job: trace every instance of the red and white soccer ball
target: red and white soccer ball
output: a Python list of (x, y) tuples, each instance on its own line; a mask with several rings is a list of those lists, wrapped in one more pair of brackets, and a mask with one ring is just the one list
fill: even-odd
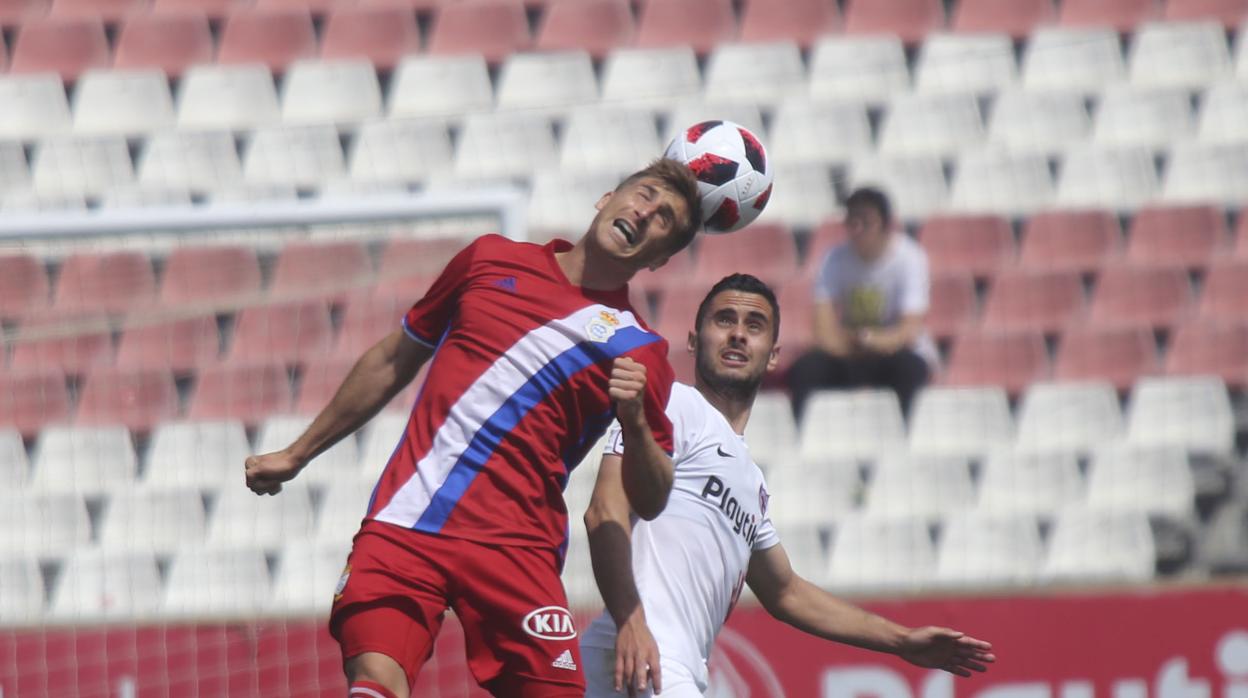
[(746, 128), (729, 121), (705, 121), (686, 128), (667, 147), (665, 157), (685, 163), (697, 177), (702, 198), (703, 221), (707, 233), (728, 233), (741, 229), (756, 219), (766, 205), (771, 195), (773, 176), (770, 161), (760, 140)]

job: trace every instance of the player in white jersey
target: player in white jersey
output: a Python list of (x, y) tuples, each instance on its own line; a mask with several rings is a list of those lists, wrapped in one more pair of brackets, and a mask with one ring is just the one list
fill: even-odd
[(702, 696), (708, 688), (707, 664), (716, 635), (726, 620), (746, 583), (771, 615), (805, 632), (850, 645), (896, 654), (911, 663), (967, 676), (995, 660), (990, 644), (944, 627), (907, 628), (834, 597), (795, 573), (768, 516), (769, 497), (761, 470), (750, 458), (743, 434), (762, 376), (777, 365), (780, 312), (773, 291), (755, 277), (736, 273), (718, 282), (703, 300), (686, 343), (696, 358), (696, 387), (675, 383), (667, 408), (675, 440), (675, 481), (666, 507), (656, 519), (640, 520), (629, 508), (620, 479), (622, 445), (618, 430), (612, 430), (586, 519), (595, 576), (608, 609), (585, 630), (581, 645), (589, 697), (651, 693), (680, 698)]

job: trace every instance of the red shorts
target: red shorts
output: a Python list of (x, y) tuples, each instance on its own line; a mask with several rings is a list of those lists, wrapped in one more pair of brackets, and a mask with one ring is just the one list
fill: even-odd
[(468, 666), (477, 682), (498, 696), (583, 696), (585, 688), (577, 639), (559, 574), (556, 552), (537, 548), (487, 545), (413, 531), (381, 522), (367, 521), (356, 536), (331, 612), (330, 631), (342, 648), (344, 661), (365, 652), (377, 652), (393, 658), (405, 669), (410, 686), (430, 655), (446, 609), (453, 609), (464, 628)]

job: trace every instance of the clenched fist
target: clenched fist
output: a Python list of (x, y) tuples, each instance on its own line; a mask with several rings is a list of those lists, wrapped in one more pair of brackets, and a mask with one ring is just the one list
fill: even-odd
[(621, 357), (614, 360), (609, 383), (609, 396), (616, 406), (617, 419), (637, 422), (644, 419), (644, 393), (646, 382), (646, 369), (644, 365), (627, 357)]
[(285, 451), (279, 451), (247, 458), (245, 465), (246, 485), (258, 495), (268, 494), (273, 496), (282, 490), (282, 483), (293, 479), (300, 471), (305, 464)]

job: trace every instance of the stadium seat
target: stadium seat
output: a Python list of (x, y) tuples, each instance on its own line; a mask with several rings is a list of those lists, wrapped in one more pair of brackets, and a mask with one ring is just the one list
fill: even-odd
[(814, 332), (811, 320), (814, 314), (813, 284), (804, 278), (784, 282), (777, 292), (778, 302), (783, 311), (778, 342), (781, 348), (776, 367), (772, 374), (772, 378), (778, 380), (796, 360), (814, 345)]
[(798, 268), (796, 243), (790, 230), (780, 225), (756, 223), (750, 227), (750, 235), (744, 236), (723, 235), (706, 238), (700, 241), (695, 268), (696, 281), (704, 284), (708, 288), (730, 273), (748, 269), (750, 273), (777, 287), (797, 274)]
[[(948, 206), (949, 190), (943, 165), (939, 157), (932, 155), (887, 157), (866, 156), (858, 158), (851, 164), (850, 173), (851, 187), (872, 186), (881, 188), (891, 197), (895, 216), (906, 221), (922, 219), (945, 210)], [(783, 198), (783, 190), (777, 185), (775, 198)]]
[(52, 371), (80, 374), (94, 367), (113, 363), (113, 351), (111, 335), (104, 317), (46, 314), (26, 318), (18, 325), (15, 337), (11, 342), (12, 348), (11, 366), (14, 371)]
[(1199, 306), (1199, 317), (1217, 323), (1233, 324), (1248, 322), (1248, 305), (1243, 302), (1248, 296), (1248, 260), (1216, 260), (1206, 276)]
[(847, 241), (848, 233), (843, 221), (839, 217), (822, 220), (808, 235), (801, 275), (803, 279), (815, 279), (820, 271), (828, 253), (836, 246)]
[(953, 181), (950, 209), (955, 211), (1013, 216), (1027, 215), (1050, 207), (1056, 192), (1048, 161), (1044, 155), (1039, 153), (1018, 154), (994, 148), (965, 151), (959, 159)]
[(296, 60), (314, 58), (318, 52), (317, 40), (310, 13), (306, 8), (296, 7), (283, 8), (239, 7), (230, 12), (223, 25), (216, 60), (223, 65), (260, 64), (275, 73), (280, 73)]
[(436, 120), (393, 119), (366, 121), (358, 127), (349, 159), (348, 170), (351, 180), (359, 182), (400, 182), (406, 184), (424, 182), (431, 171), (444, 171), (449, 169), (453, 155), (450, 138), (445, 125)]
[(798, 463), (797, 457), (798, 432), (787, 395), (777, 391), (764, 391), (756, 397), (745, 432), (745, 438), (750, 448), (750, 456), (770, 474), (780, 469), (794, 468)]
[(62, 81), (73, 82), (85, 71), (92, 68), (106, 68), (111, 64), (112, 57), (102, 21), (97, 17), (81, 17), (49, 18), (33, 19), (22, 24), (13, 48), (13, 57), (8, 69), (13, 74), (56, 73)]
[[(695, 262), (692, 250), (687, 252), (670, 257), (667, 263), (656, 270), (645, 269), (635, 275), (629, 283), (631, 289), (639, 290), (644, 293), (665, 295), (670, 288), (679, 291), (687, 289), (688, 279), (692, 278)], [(644, 307), (641, 309), (646, 320), (653, 322), (658, 316), (650, 316)], [(691, 248), (696, 246), (699, 241), (695, 240)], [(584, 228), (583, 218), (579, 228)]]
[(47, 74), (30, 75), (0, 75), (0, 102), (5, 103), (5, 109), (0, 110), (0, 138), (30, 140), (50, 135), (67, 132), (72, 124), (65, 89), (58, 76)]
[(724, 120), (736, 123), (758, 135), (760, 139), (767, 140), (767, 133), (760, 108), (756, 105), (744, 103), (714, 102), (697, 99), (687, 99), (678, 103), (667, 119), (667, 126), (664, 141), (671, 141), (684, 130), (701, 122), (713, 120)]
[(153, 0), (151, 15), (171, 15), (197, 13), (201, 13), (214, 22), (219, 22), (237, 8), (251, 5), (250, 0)]
[(1160, 448), (1144, 449), (1115, 444), (1097, 450), (1089, 470), (1087, 492), (1087, 504), (1091, 509), (1115, 511), (1140, 511), (1181, 521), (1194, 520), (1196, 488), (1186, 454), (1179, 448)]
[(239, 420), (250, 425), (256, 424), (271, 414), (289, 412), (292, 400), (291, 390), (285, 367), (279, 363), (233, 363), (201, 369), (189, 403), (188, 418), (196, 420), (230, 419)]
[(1189, 309), (1192, 296), (1191, 285), (1183, 269), (1150, 267), (1110, 266), (1101, 273), (1091, 302), (1089, 319), (1098, 326), (1112, 325), (1160, 328), (1173, 326)]
[(79, 398), (76, 421), (80, 425), (121, 425), (135, 432), (146, 433), (159, 421), (176, 417), (179, 411), (178, 396), (172, 373), (167, 368), (138, 368), (134, 369), (97, 369), (87, 374)]
[(836, 528), (826, 579), (831, 589), (869, 591), (873, 593), (913, 591), (929, 585), (935, 566), (935, 554), (927, 524), (924, 520), (914, 517), (882, 519), (859, 515), (844, 518)]
[(313, 298), (330, 294), (335, 298), (342, 298), (345, 293), (370, 286), (374, 278), (372, 263), (368, 251), (363, 243), (355, 241), (335, 242), (289, 242), (284, 245), (277, 256), (269, 289), (274, 296), (301, 299)]
[(239, 313), (229, 354), (230, 361), (272, 361), (294, 363), (329, 354), (333, 339), (329, 312), (325, 302), (312, 300), (287, 302), (246, 308)]
[(60, 369), (49, 366), (39, 370), (12, 370), (0, 373), (0, 424), (5, 424), (26, 436), (32, 436), (46, 424), (67, 421), (70, 415), (70, 401), (65, 375)]
[(943, 384), (962, 386), (1000, 386), (1012, 395), (1019, 395), (1032, 382), (1046, 378), (1050, 369), (1043, 336), (1039, 331), (1019, 331), (1007, 332), (986, 330), (978, 332), (964, 332), (954, 338), (948, 365), (940, 379)]
[(259, 547), (217, 549), (211, 548), (190, 548), (182, 550), (173, 558), (161, 604), (162, 615), (170, 618), (250, 617), (271, 607), (269, 570), (264, 553)]
[(882, 154), (951, 156), (982, 141), (984, 135), (978, 104), (972, 96), (955, 94), (945, 95), (907, 94), (895, 98), (891, 101), (881, 127), (879, 147)]
[(860, 104), (845, 102), (825, 102), (799, 97), (781, 101), (775, 112), (768, 151), (775, 163), (810, 162), (826, 164), (847, 164), (853, 157), (870, 153), (873, 149), (871, 126), (866, 108)]
[(337, 338), (335, 355), (339, 357), (353, 359), (375, 344), (388, 334), (400, 328), (403, 316), (410, 307), (411, 302), (388, 296), (374, 296), (352, 295), (347, 298), (343, 310), (340, 329)]
[(1085, 273), (1096, 270), (1119, 254), (1121, 230), (1117, 218), (1105, 211), (1090, 210), (1086, 211), (1047, 211), (1028, 218), (1024, 225), (1019, 260), (1021, 267), (1032, 269), (1067, 270)]
[(1039, 28), (1028, 41), (1022, 64), (1022, 81), (1024, 88), (1035, 91), (1052, 90), (1094, 95), (1109, 85), (1125, 80), (1126, 69), (1118, 36), (1113, 30), (1104, 28), (1075, 28)]
[(241, 465), (252, 452), (242, 422), (231, 418), (218, 421), (194, 421), (165, 423), (156, 428), (151, 439), (142, 486), (152, 490), (195, 488), (214, 491), (227, 482), (237, 484)]
[(31, 555), (7, 555), (0, 558), (0, 586), (6, 590), (0, 598), (0, 622), (7, 624), (24, 624), (36, 622), (44, 613), (45, 585), (38, 559)]
[(206, 517), (201, 493), (193, 487), (177, 487), (147, 488), (112, 493), (99, 530), (99, 542), (103, 549), (117, 551), (141, 551), (163, 555), (174, 553), (184, 547), (192, 547), (204, 541), (206, 526)]
[[(829, 556), (825, 541), (829, 536), (821, 527), (799, 525), (776, 526), (777, 532), (784, 545), (785, 553), (789, 558), (794, 569), (800, 573), (802, 577), (822, 587), (826, 585), (825, 578)], [(748, 585), (742, 594), (749, 590)]]
[(1248, 14), (1248, 3), (1243, 0), (1166, 0), (1164, 15), (1164, 19), (1177, 21), (1215, 19), (1221, 22), (1226, 30), (1233, 30), (1239, 26)]
[[(198, 192), (213, 191), (242, 180), (242, 169), (233, 137), (227, 131), (181, 132), (166, 131), (149, 135), (137, 164), (139, 185), (177, 187)], [(214, 289), (219, 293), (228, 289)], [(166, 275), (166, 285), (171, 282)]]
[(1129, 77), (1133, 84), (1148, 87), (1200, 89), (1220, 78), (1229, 76), (1233, 70), (1225, 29), (1216, 21), (1182, 23), (1151, 23), (1143, 25), (1135, 32), (1129, 63)]
[(933, 271), (969, 273), (980, 276), (993, 276), (1015, 257), (1013, 236), (1008, 222), (1001, 217), (984, 215), (944, 215), (931, 217), (919, 229), (918, 240), (926, 253)]
[(497, 100), (500, 111), (513, 109), (544, 113), (558, 113), (578, 105), (590, 104), (597, 101), (598, 87), (589, 55), (581, 51), (548, 53), (523, 53), (510, 56), (503, 65), (500, 73)]
[(277, 122), (280, 118), (277, 95), (272, 76), (263, 65), (213, 65), (209, 66), (194, 66), (186, 71), (178, 93), (178, 127), (192, 129), (246, 129)]
[(1140, 327), (1127, 327), (1102, 328), (1082, 327), (1069, 329), (1062, 337), (1057, 354), (1054, 369), (1054, 378), (1064, 381), (1104, 380), (1120, 391), (1128, 389), (1139, 376), (1160, 373), (1160, 363), (1156, 343), (1150, 330)]
[(945, 20), (942, 4), (937, 0), (849, 0), (845, 12), (845, 32), (851, 34), (888, 34), (895, 35), (908, 44), (918, 43), (929, 33), (943, 28)]
[(955, 93), (992, 94), (1012, 86), (1018, 80), (1012, 41), (1006, 34), (979, 34), (937, 34), (931, 36), (923, 43), (917, 64), (915, 85), (920, 92), (933, 93)]
[(823, 37), (814, 45), (810, 59), (810, 96), (820, 100), (847, 100), (862, 101), (874, 105), (882, 105), (899, 95), (909, 91), (910, 77), (903, 45), (896, 36)]
[(142, 252), (117, 251), (96, 253), (83, 252), (73, 253), (64, 260), (59, 273), (54, 298), (53, 307), (62, 313), (80, 313), (103, 312), (119, 313), (149, 306), (155, 300), (156, 282), (150, 259)]
[(90, 135), (106, 134), (137, 135), (172, 127), (174, 120), (173, 103), (165, 74), (158, 70), (136, 70), (132, 71), (91, 69), (80, 77), (74, 93), (73, 110), (74, 117), (73, 128), (75, 132)]
[(322, 613), (326, 612), (338, 586), (351, 547), (349, 536), (328, 544), (309, 541), (294, 541), (283, 547), (274, 580), (273, 605), (288, 612), (313, 613)]
[(467, 245), (463, 238), (409, 239), (395, 237), (386, 243), (379, 256), (380, 267), (378, 275), (381, 282), (374, 292), (414, 302), (423, 293), (429, 283), (440, 274), (447, 263)]
[(1021, 452), (1060, 452), (1088, 454), (1102, 443), (1119, 438), (1124, 432), (1123, 420), (1116, 391), (1113, 385), (1101, 381), (1062, 383), (1033, 383), (1025, 392), (1019, 410), (1016, 449)]
[(1103, 93), (1096, 116), (1092, 137), (1094, 143), (1107, 148), (1122, 147), (1145, 147), (1157, 150), (1165, 149), (1173, 142), (1192, 136), (1194, 123), (1190, 98), (1185, 91), (1174, 89), (1115, 86)]
[(249, 297), (258, 297), (261, 293), (261, 274), (255, 250), (247, 246), (178, 246), (171, 252), (164, 265), (164, 275), (159, 297), (161, 304), (178, 305), (227, 305)]
[(953, 31), (962, 33), (991, 32), (1004, 33), (1017, 40), (1025, 38), (1039, 27), (1055, 22), (1057, 15), (1053, 0), (1012, 0), (1008, 2), (997, 0), (961, 0), (957, 4), (951, 23)]
[(156, 207), (189, 207), (193, 204), (190, 190), (184, 187), (136, 184), (122, 185), (105, 191), (99, 199), (99, 206), (104, 209), (129, 209)]
[(468, 178), (500, 178), (529, 176), (533, 170), (556, 165), (558, 156), (556, 142), (549, 122), (542, 116), (525, 112), (499, 113), (493, 114), (470, 114), (465, 120), (458, 147), (453, 170), (456, 175)]
[(1202, 143), (1227, 145), (1248, 141), (1248, 122), (1241, 117), (1248, 109), (1248, 84), (1236, 81), (1223, 81), (1215, 84), (1207, 90), (1201, 103), (1197, 127), (1197, 140)]
[(406, 55), (417, 53), (421, 47), (420, 31), (413, 13), (408, 9), (401, 7), (374, 6), (356, 7), (348, 5), (334, 7), (325, 23), (321, 47), (321, 58), (331, 60), (368, 60), (379, 71), (392, 71)]
[(639, 47), (646, 48), (677, 46), (688, 46), (701, 55), (708, 53), (717, 45), (733, 39), (738, 31), (731, 0), (649, 0), (641, 5), (635, 44)]
[(324, 124), (303, 126), (277, 126), (261, 127), (254, 131), (243, 158), (243, 176), (249, 183), (266, 184), (288, 184), (296, 187), (315, 188), (329, 179), (346, 177), (345, 158), (341, 142), (334, 127)]
[(0, 191), (23, 190), (28, 190), (31, 185), (29, 168), (27, 164), (25, 151), (20, 142), (14, 141), (10, 142), (0, 142)]
[(1074, 501), (1081, 501), (1084, 495), (1084, 487), (1078, 461), (1073, 451), (1053, 450), (1024, 450), (999, 449), (992, 452), (985, 461), (981, 472), (979, 494), (976, 510), (997, 514), (1018, 514), (1050, 519), (1063, 507)]
[[(377, 482), (376, 476), (366, 477), (361, 476), (353, 479), (339, 481), (325, 490), (315, 528), (313, 539), (321, 544), (340, 545), (349, 542), (359, 529)], [(380, 466), (369, 469), (380, 471)]]
[(48, 426), (41, 431), (32, 457), (34, 469), (30, 488), (42, 492), (76, 492), (88, 497), (97, 496), (128, 488), (134, 484), (137, 468), (137, 458), (130, 434), (124, 426), (78, 427)]
[(608, 104), (635, 107), (669, 105), (701, 91), (701, 78), (695, 54), (688, 46), (651, 49), (619, 49), (609, 55), (603, 68), (602, 101)]
[(8, 0), (0, 3), (0, 27), (13, 27), (18, 26), (25, 22), (41, 17), (48, 12), (51, 0)]
[(770, 104), (781, 100), (788, 96), (806, 93), (805, 68), (797, 44), (787, 41), (758, 44), (728, 43), (719, 45), (710, 56), (706, 71), (705, 95), (709, 101), (740, 102), (758, 104)]
[(1050, 536), (1049, 553), (1041, 568), (1041, 578), (1048, 583), (1082, 581), (1146, 581), (1154, 576), (1156, 555), (1152, 532), (1146, 515), (1142, 512), (1100, 511), (1080, 506), (1075, 506), (1060, 512)]
[(823, 35), (832, 33), (841, 28), (837, 3), (826, 0), (785, 0), (781, 2), (769, 2), (765, 0), (749, 0), (742, 11), (739, 35), (740, 40), (747, 42), (794, 41), (804, 48), (808, 48)]
[[(1241, 321), (1235, 324), (1218, 324), (1201, 321), (1189, 322), (1179, 327), (1174, 336), (1165, 361), (1166, 373), (1172, 375), (1208, 375), (1217, 376), (1232, 387), (1241, 388), (1248, 382), (1248, 323)], [(1243, 296), (1240, 300), (1242, 308)]]
[[(349, 435), (312, 460), (306, 472), (307, 484), (335, 486), (340, 482), (355, 480), (361, 475), (357, 444), (353, 435)], [(275, 415), (263, 421), (257, 436), (256, 449), (259, 454), (279, 451), (289, 446), (310, 426), (312, 418), (303, 416)]]
[(96, 548), (76, 550), (67, 558), (57, 578), (58, 582), (51, 598), (49, 613), (50, 617), (76, 622), (152, 619), (158, 615), (162, 588), (160, 573), (156, 559), (151, 553), (135, 552), (121, 552)]
[(603, 59), (614, 49), (622, 47), (630, 43), (636, 31), (635, 22), (627, 0), (550, 0), (545, 5), (545, 13), (537, 35), (535, 48), (540, 51), (561, 51), (578, 50), (587, 52), (595, 59)]
[(857, 463), (851, 459), (826, 457), (818, 461), (807, 463), (800, 467), (782, 467), (769, 471), (767, 479), (767, 490), (777, 505), (768, 512), (773, 523), (779, 527), (812, 526), (826, 527), (835, 523), (837, 519), (852, 514), (862, 494), (862, 486)]
[(1233, 573), (1241, 573), (1248, 568), (1248, 505), (1241, 501), (1228, 502), (1217, 512), (1201, 537), (1198, 558), (1199, 564), (1214, 574)]
[(1151, 206), (1138, 211), (1131, 224), (1126, 254), (1126, 260), (1142, 266), (1172, 266), (1182, 268), (1205, 268), (1230, 237), (1225, 214), (1212, 206), (1197, 206), (1175, 207)]
[(409, 420), (409, 414), (391, 413), (382, 412), (364, 426), (362, 437), (361, 460), (364, 473), (362, 477), (366, 480), (370, 478), (374, 480), (380, 475), (400, 441), (404, 436)]
[(1096, 146), (1077, 146), (1065, 152), (1060, 168), (1056, 204), (1063, 208), (1081, 208), (1100, 207), (1118, 211), (1135, 209), (1153, 200), (1159, 189), (1157, 172), (1152, 152), (1142, 147), (1107, 149)]
[(1235, 420), (1226, 387), (1219, 379), (1210, 377), (1183, 377), (1147, 378), (1138, 381), (1129, 401), (1127, 411), (1127, 443), (1143, 447), (1177, 446), (1192, 452), (1219, 455), (1232, 455), (1234, 447)]
[(960, 457), (928, 457), (903, 454), (883, 456), (876, 465), (866, 491), (864, 510), (866, 515), (879, 518), (911, 516), (934, 522), (945, 516), (971, 507), (975, 496), (968, 462)]
[(32, 183), (36, 192), (51, 194), (65, 193), (87, 195), (98, 195), (112, 188), (132, 182), (134, 175), (128, 147), (124, 138), (117, 136), (73, 137), (57, 137), (41, 141), (35, 149), (32, 164)]
[[(584, 233), (593, 207), (603, 194), (613, 190), (620, 181), (620, 176), (614, 173), (586, 172), (569, 165), (562, 171), (549, 170), (535, 173), (529, 201), (529, 211), (526, 223), (533, 241), (557, 237), (573, 239)], [(643, 281), (640, 275), (630, 282), (630, 288), (639, 288)], [(568, 142), (565, 137), (564, 158), (570, 157), (567, 148)], [(631, 147), (631, 143), (622, 141), (617, 144), (621, 147)], [(652, 156), (659, 150), (653, 149), (648, 152)], [(676, 256), (689, 259), (689, 254)], [(585, 122), (580, 122), (585, 126), (590, 126)]]
[(207, 18), (197, 12), (157, 12), (138, 14), (128, 17), (119, 34), (114, 64), (114, 68), (127, 70), (156, 69), (173, 78), (178, 78), (191, 66), (202, 63), (211, 63), (214, 57), (215, 47)]
[(1063, 0), (1060, 8), (1059, 23), (1069, 26), (1108, 26), (1119, 32), (1127, 33), (1133, 31), (1137, 25), (1158, 16), (1160, 8), (1157, 0)]
[(279, 549), (285, 542), (310, 537), (313, 527), (313, 512), (310, 488), (306, 482), (291, 481), (284, 484), (280, 497), (258, 497), (240, 481), (227, 481), (218, 494), (216, 505), (208, 525), (206, 541), (210, 547), (228, 548), (255, 545), (270, 550)]
[(146, 13), (149, 9), (150, 4), (149, 0), (52, 0), (50, 14), (54, 19), (77, 18), (97, 18), (109, 25), (114, 25), (130, 16)]
[(477, 0), (464, 3), (441, 3), (435, 15), (427, 49), (431, 54), (478, 54), (491, 64), (501, 63), (511, 53), (527, 50), (532, 44), (528, 22), (522, 3), (517, 0)]
[(20, 491), (25, 487), (29, 477), (29, 463), (21, 433), (13, 426), (0, 427), (0, 485), (7, 491)]
[(1221, 146), (1198, 144), (1180, 144), (1171, 151), (1162, 194), (1163, 200), (1175, 202), (1212, 203), (1235, 207), (1243, 205), (1248, 198), (1245, 194), (1248, 190), (1248, 142)]
[(983, 325), (985, 329), (996, 331), (1029, 331), (1056, 333), (1071, 322), (1084, 309), (1084, 297), (1082, 283), (1078, 273), (1071, 271), (1024, 271), (1020, 270), (998, 275), (991, 288), (984, 310)]
[(15, 318), (29, 315), (46, 308), (50, 302), (48, 277), (42, 261), (31, 255), (16, 253), (0, 254), (0, 317)]
[(284, 81), (282, 95), (282, 120), (288, 123), (334, 123), (355, 122), (382, 116), (382, 94), (372, 64), (364, 59), (343, 59), (334, 61), (312, 60), (298, 60), (291, 64)]
[(999, 387), (959, 388), (946, 387), (927, 388), (919, 393), (911, 413), (910, 443), (911, 451), (917, 454), (981, 457), (995, 448), (1010, 444), (1013, 438), (1014, 427), (1005, 390)]
[(408, 56), (401, 61), (393, 78), (390, 94), (389, 115), (393, 117), (451, 116), (491, 110), (493, 103), (493, 93), (485, 61), (478, 55), (458, 56)]
[(1029, 153), (1052, 154), (1060, 152), (1070, 143), (1085, 140), (1091, 131), (1091, 122), (1083, 98), (1076, 93), (1056, 92), (1036, 92), (1020, 90), (1007, 90), (997, 96), (988, 126), (987, 138), (989, 145), (1002, 147), (1013, 153)]
[(961, 511), (953, 514), (944, 523), (933, 580), (938, 585), (956, 587), (996, 587), (1029, 585), (1033, 583), (1043, 560), (1044, 552), (1036, 517), (1023, 513), (1011, 512)]
[(854, 391), (818, 391), (812, 395), (805, 409), (800, 428), (799, 454), (804, 462), (818, 462), (832, 458), (875, 458), (891, 450), (904, 447), (906, 435), (905, 424), (896, 394), (887, 390), (858, 390)]
[(91, 536), (91, 524), (83, 494), (74, 492), (45, 493), (29, 492), (0, 494), (0, 559), (15, 555), (34, 555), (49, 558), (61, 555), (73, 548), (87, 545)]
[(977, 304), (973, 278), (965, 274), (957, 273), (932, 275), (930, 282), (930, 304), (924, 319), (925, 328), (938, 340), (949, 339), (966, 330), (973, 324), (977, 317)]
[(760, 216), (759, 222), (783, 224), (795, 228), (810, 228), (839, 212), (834, 182), (826, 166), (815, 163), (798, 163), (779, 168), (774, 172), (773, 193), (766, 208)]

